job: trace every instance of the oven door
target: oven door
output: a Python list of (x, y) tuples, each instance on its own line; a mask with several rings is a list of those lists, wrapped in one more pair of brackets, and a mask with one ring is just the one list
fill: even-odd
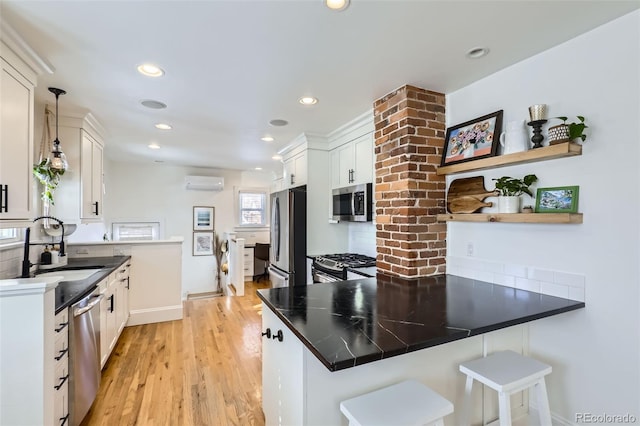
[(312, 274), (313, 282), (314, 284), (318, 283), (322, 283), (333, 282), (341, 281), (341, 279), (332, 275), (319, 270), (312, 266), (311, 270)]

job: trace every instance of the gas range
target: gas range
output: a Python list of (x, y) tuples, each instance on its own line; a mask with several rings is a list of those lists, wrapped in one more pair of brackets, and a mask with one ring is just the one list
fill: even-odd
[(376, 266), (376, 259), (372, 257), (358, 254), (348, 253), (342, 253), (340, 254), (330, 254), (315, 257), (312, 264), (312, 271), (314, 282), (321, 282), (347, 280), (347, 270), (350, 268), (363, 268)]

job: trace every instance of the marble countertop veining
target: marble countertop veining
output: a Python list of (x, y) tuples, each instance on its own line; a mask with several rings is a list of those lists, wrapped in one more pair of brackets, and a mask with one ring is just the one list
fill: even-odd
[(422, 349), (585, 307), (585, 303), (450, 275), (406, 279), (377, 274), (376, 278), (367, 278), (305, 286), (258, 290), (259, 297), (331, 372)]

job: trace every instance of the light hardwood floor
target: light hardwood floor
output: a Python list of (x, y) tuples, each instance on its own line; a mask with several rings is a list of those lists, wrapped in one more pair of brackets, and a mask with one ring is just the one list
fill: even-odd
[(261, 405), (261, 304), (255, 293), (256, 289), (270, 287), (268, 282), (247, 283), (244, 297), (221, 297), (185, 301), (183, 320), (125, 328), (102, 373), (102, 381), (97, 398), (81, 426), (100, 425), (265, 425)]

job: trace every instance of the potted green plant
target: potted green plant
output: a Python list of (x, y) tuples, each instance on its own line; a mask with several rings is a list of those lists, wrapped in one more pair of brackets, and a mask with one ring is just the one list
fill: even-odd
[(553, 118), (561, 120), (562, 124), (550, 127), (549, 126), (548, 133), (551, 146), (552, 145), (575, 140), (580, 138), (583, 143), (586, 139), (586, 135), (584, 133), (584, 129), (588, 128), (584, 122), (586, 117), (582, 116), (577, 116), (579, 122), (575, 122), (567, 123), (568, 117), (561, 116)]
[(33, 174), (43, 186), (43, 190), (41, 196), (45, 206), (54, 205), (54, 200), (53, 195), (60, 181), (60, 177), (64, 174), (64, 169), (57, 169), (49, 167), (51, 164), (49, 158), (45, 158), (33, 167)]
[(532, 184), (538, 180), (536, 175), (532, 174), (529, 174), (520, 179), (507, 176), (491, 179), (496, 181), (495, 189), (498, 193), (498, 208), (500, 213), (518, 213), (520, 208), (520, 195), (525, 193), (533, 197), (533, 194), (529, 188)]

